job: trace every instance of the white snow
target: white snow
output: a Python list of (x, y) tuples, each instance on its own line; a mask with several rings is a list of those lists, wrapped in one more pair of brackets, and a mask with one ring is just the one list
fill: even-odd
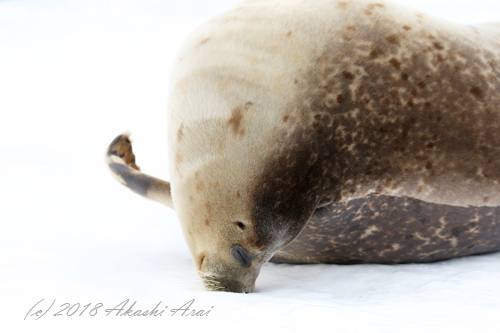
[[(195, 274), (190, 273), (193, 266), (174, 211), (134, 195), (113, 180), (103, 162), (104, 151), (112, 139), (125, 130), (132, 131), (137, 161), (143, 171), (168, 180), (166, 149), (166, 109), (169, 74), (177, 49), (191, 30), (215, 14), (235, 5), (238, 1), (71, 0), (67, 1), (0, 0), (0, 224), (0, 332), (191, 332), (195, 330), (252, 332), (260, 331), (377, 332), (494, 332), (500, 330), (500, 253), (427, 264), (392, 265), (264, 265), (254, 294), (204, 292)], [(466, 1), (401, 1), (422, 11), (463, 23), (500, 21), (500, 2), (484, 0)], [(158, 309), (166, 310), (161, 317), (144, 317), (106, 316), (105, 309), (111, 309), (128, 299), (134, 310), (151, 310), (160, 302)], [(211, 311), (204, 317), (187, 317), (169, 312), (194, 299), (191, 309)], [(54, 302), (52, 308), (37, 321), (33, 315), (39, 310), (45, 310)], [(95, 316), (89, 316), (97, 303), (102, 303)], [(69, 303), (62, 316), (53, 315)]]

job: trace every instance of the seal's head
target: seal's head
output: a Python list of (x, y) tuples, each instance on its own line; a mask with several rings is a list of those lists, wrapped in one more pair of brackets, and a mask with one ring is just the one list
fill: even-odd
[[(216, 156), (199, 161), (190, 169), (190, 158), (179, 153), (188, 151), (191, 140), (187, 143), (181, 143), (178, 151), (176, 167), (172, 190), (176, 210), (189, 248), (198, 271), (208, 289), (238, 292), (250, 292), (254, 290), (255, 282), (262, 266), (279, 250), (294, 239), (302, 229), (316, 206), (316, 202), (309, 200), (301, 194), (301, 189), (278, 179), (263, 166), (258, 173), (254, 165), (259, 155), (243, 158), (239, 149), (224, 154), (224, 149)], [(199, 129), (194, 130), (188, 126), (183, 126), (182, 141), (188, 137), (191, 130), (203, 136), (204, 131)], [(207, 143), (206, 150), (216, 145)], [(232, 142), (232, 146), (239, 147), (238, 142)], [(272, 164), (272, 158), (268, 162)]]
[(261, 267), (272, 255), (273, 242), (264, 243), (258, 237), (248, 204), (249, 198), (249, 192), (244, 188), (232, 188), (230, 177), (217, 177), (210, 171), (220, 169), (220, 162), (213, 165), (206, 165), (181, 181), (176, 187), (176, 209), (189, 248), (194, 262), (207, 289), (240, 292), (250, 292), (254, 290), (254, 285)]
[(280, 107), (262, 98), (249, 100), (229, 101), (215, 113), (207, 118), (191, 119), (185, 113), (178, 123), (173, 117), (169, 134), (171, 183), (143, 174), (137, 167), (128, 134), (119, 135), (111, 144), (106, 154), (106, 161), (113, 175), (123, 184), (138, 194), (175, 208), (195, 265), (208, 289), (237, 292), (250, 292), (254, 290), (255, 281), (263, 264), (273, 257), (276, 252), (289, 243), (300, 233), (320, 201), (316, 189), (322, 173), (309, 158), (310, 153), (308, 145), (290, 144), (297, 135), (297, 130), (290, 131), (288, 118), (275, 114), (263, 115), (267, 110)]

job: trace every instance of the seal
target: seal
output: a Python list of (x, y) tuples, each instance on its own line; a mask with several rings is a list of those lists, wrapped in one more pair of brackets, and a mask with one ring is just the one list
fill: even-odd
[(295, 263), (383, 263), (426, 262), (500, 250), (500, 24), (465, 26), (447, 22), (390, 2), (373, 0), (246, 0), (234, 9), (207, 22), (186, 41), (175, 63), (169, 94), (169, 147), (170, 183), (142, 174), (136, 165), (128, 134), (119, 135), (108, 148), (106, 161), (114, 177), (135, 192), (176, 209), (193, 260), (207, 289), (250, 293), (263, 264), (269, 261)]

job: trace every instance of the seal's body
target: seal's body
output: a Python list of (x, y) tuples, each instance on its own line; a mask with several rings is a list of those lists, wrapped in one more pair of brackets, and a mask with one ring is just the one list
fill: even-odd
[[(216, 285), (219, 290), (251, 291), (261, 266), (270, 259), (283, 262), (422, 262), (499, 250), (500, 153), (500, 28), (495, 24), (473, 27), (444, 22), (404, 7), (383, 1), (292, 0), (288, 1), (254, 1), (243, 1), (241, 6), (206, 23), (185, 44), (174, 67), (169, 100), (169, 154), (173, 204), (169, 200), (170, 184), (138, 173), (122, 151), (128, 151), (127, 136), (119, 137), (110, 147), (107, 160), (113, 172), (135, 191), (176, 208), (192, 255), (208, 286)], [(309, 221), (305, 231), (294, 241)]]

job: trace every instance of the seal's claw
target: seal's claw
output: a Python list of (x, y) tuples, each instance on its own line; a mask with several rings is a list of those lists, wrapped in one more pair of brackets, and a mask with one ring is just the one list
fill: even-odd
[(140, 171), (140, 167), (135, 163), (135, 156), (132, 149), (132, 143), (130, 139), (130, 132), (125, 132), (114, 139), (110, 145), (108, 149), (107, 156), (111, 158), (112, 155), (118, 156), (126, 164), (135, 169)]

